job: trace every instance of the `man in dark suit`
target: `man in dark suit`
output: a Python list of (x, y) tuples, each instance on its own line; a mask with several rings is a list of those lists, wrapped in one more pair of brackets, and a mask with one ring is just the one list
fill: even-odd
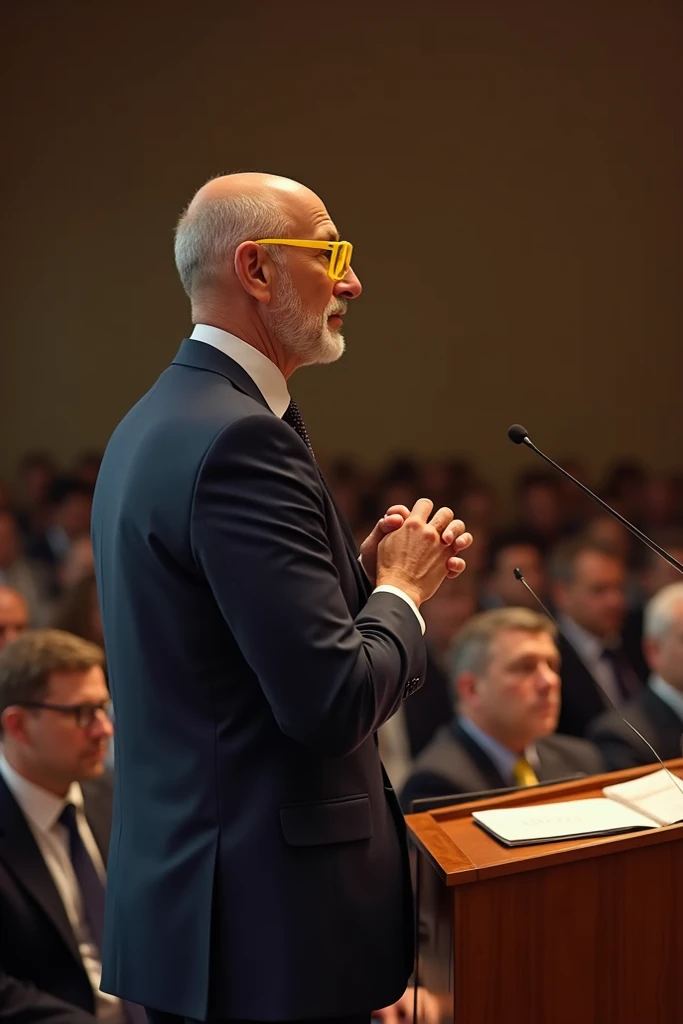
[(112, 728), (106, 712), (109, 696), (103, 672), (103, 653), (100, 648), (59, 630), (27, 631), (0, 652), (0, 721), (3, 753), (0, 759), (0, 930), (1, 1003), (9, 1018), (33, 1023), (60, 1016), (58, 999), (72, 1007), (74, 1023), (87, 1015), (115, 1024), (133, 1024), (118, 1000), (99, 991), (101, 967), (96, 923), (90, 920), (90, 890), (81, 890), (82, 866), (90, 857), (90, 873), (99, 887), (100, 917), (104, 902), (103, 880), (111, 818), (111, 783), (104, 775), (104, 759)]
[(559, 660), (553, 624), (544, 616), (525, 608), (509, 608), (485, 612), (474, 617), (459, 634), (450, 657), (451, 680), (457, 713), (421, 754), (401, 794), (401, 807), (408, 813), (414, 800), (532, 784), (578, 773), (594, 774), (604, 770), (599, 753), (589, 742), (573, 737), (553, 735), (558, 720), (560, 699)]
[(580, 537), (562, 543), (553, 552), (549, 566), (552, 599), (556, 608), (561, 632), (557, 642), (561, 657), (562, 705), (558, 732), (583, 737), (590, 722), (607, 708), (622, 705), (640, 692), (645, 680), (639, 677), (624, 648), (621, 635), (626, 613), (626, 571), (623, 561), (609, 546), (599, 541)]
[(644, 620), (644, 650), (651, 672), (647, 686), (634, 700), (621, 707), (621, 715), (613, 710), (602, 715), (590, 725), (588, 735), (599, 747), (610, 771), (650, 764), (657, 760), (651, 750), (625, 722), (631, 723), (651, 745), (662, 760), (681, 758), (683, 730), (683, 584), (677, 583), (663, 588), (646, 606)]
[(178, 1015), (203, 1020), (362, 1019), (401, 996), (412, 968), (412, 913), (402, 817), (379, 760), (374, 733), (424, 680), (424, 645), (418, 605), (465, 565), (458, 554), (472, 541), (452, 512), (422, 500), (381, 519), (358, 553), (320, 474), (299, 410), (290, 399), (286, 381), (299, 365), (335, 361), (343, 352), (342, 317), (362, 288), (350, 265), (350, 254), (319, 198), (298, 183), (268, 175), (242, 174), (212, 180), (197, 193), (177, 228), (176, 260), (196, 325), (171, 365), (116, 429), (102, 461), (93, 510), (93, 535), (109, 675), (117, 722), (116, 793), (109, 872), (104, 980), (107, 989), (145, 1005), (152, 1020)]

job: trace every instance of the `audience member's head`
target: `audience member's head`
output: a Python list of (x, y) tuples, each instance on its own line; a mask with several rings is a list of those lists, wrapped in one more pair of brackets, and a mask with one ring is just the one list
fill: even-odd
[(73, 478), (60, 478), (53, 483), (49, 495), (49, 504), (51, 509), (53, 525), (61, 528), (70, 540), (89, 534), (92, 503), (92, 488), (80, 481)]
[(532, 595), (528, 591), (514, 576), (514, 569), (519, 568), (530, 587), (543, 599), (546, 585), (542, 552), (534, 540), (520, 532), (510, 532), (495, 539), (491, 547), (489, 563), (490, 567), (487, 590), (494, 601), (504, 607), (522, 606), (537, 610), (538, 606)]
[(546, 472), (534, 470), (524, 474), (519, 481), (517, 491), (519, 510), (519, 520), (535, 537), (537, 542), (546, 546), (555, 542), (561, 534), (564, 524), (565, 516), (560, 485), (556, 476)]
[(103, 670), (103, 651), (95, 645), (58, 630), (36, 630), (25, 632), (0, 652), (0, 721), (4, 756), (16, 771), (34, 784), (60, 796), (65, 796), (72, 782), (98, 778), (104, 771), (104, 759), (113, 729), (108, 715), (109, 695)]
[(0, 570), (9, 570), (21, 556), (21, 547), (18, 523), (15, 515), (8, 510), (0, 509)]
[(94, 554), (90, 535), (86, 533), (75, 538), (70, 545), (67, 553), (59, 567), (58, 574), (59, 582), (61, 590), (69, 590), (94, 573)]
[(102, 646), (104, 642), (101, 617), (95, 575), (89, 575), (79, 581), (64, 595), (55, 616), (53, 624), (55, 628), (72, 634)]
[(634, 545), (632, 534), (613, 517), (606, 513), (596, 515), (589, 520), (583, 533), (586, 538), (612, 548), (628, 566), (631, 559)]
[(559, 655), (555, 642), (555, 626), (545, 616), (525, 608), (510, 608), (484, 612), (474, 617), (459, 634), (450, 654), (450, 673), (458, 711), (485, 732), (513, 751), (522, 752), (527, 745), (552, 733), (557, 727), (560, 705)]
[(18, 495), (21, 506), (27, 508), (38, 508), (47, 502), (49, 490), (55, 478), (55, 465), (51, 456), (45, 452), (35, 451), (26, 454), (19, 463), (17, 473), (17, 479)]
[(14, 589), (6, 586), (0, 586), (0, 650), (13, 641), (27, 628), (29, 619), (29, 611), (25, 600), (21, 593)]
[(637, 522), (641, 521), (644, 509), (644, 499), (648, 478), (646, 471), (638, 462), (627, 460), (623, 460), (615, 463), (607, 470), (601, 490), (607, 502), (628, 519)]
[(494, 492), (491, 487), (481, 481), (477, 481), (470, 484), (463, 492), (458, 501), (455, 511), (457, 516), (465, 522), (469, 530), (476, 531), (481, 530), (488, 534), (494, 529), (497, 517), (497, 505)]
[[(640, 582), (646, 599), (651, 598), (663, 588), (671, 584), (681, 581), (682, 577), (678, 570), (659, 555), (647, 548), (643, 547), (640, 577)], [(683, 529), (654, 532), (651, 538), (683, 564)]]
[(74, 478), (85, 484), (89, 489), (94, 489), (98, 474), (102, 458), (101, 453), (96, 451), (84, 451), (75, 461), (73, 473)]
[(477, 612), (477, 598), (475, 580), (466, 573), (454, 580), (446, 580), (439, 589), (420, 609), (425, 620), (429, 643), (438, 654), (444, 655), (449, 648), (454, 638), (463, 626)]
[(625, 590), (626, 586), (626, 570), (622, 559), (608, 545), (585, 538), (576, 538), (559, 544), (552, 555), (548, 567), (552, 596), (558, 610), (568, 616), (572, 621), (597, 638), (604, 640), (620, 631), (623, 625), (626, 608)]
[(646, 605), (644, 620), (644, 651), (651, 670), (676, 689), (683, 691), (683, 583), (676, 583), (665, 587)]

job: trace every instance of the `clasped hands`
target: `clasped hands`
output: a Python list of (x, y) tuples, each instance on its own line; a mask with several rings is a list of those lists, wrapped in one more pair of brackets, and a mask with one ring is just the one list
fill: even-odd
[(418, 605), (432, 596), (445, 578), (455, 578), (464, 571), (466, 564), (461, 555), (472, 543), (472, 536), (450, 508), (441, 507), (431, 516), (434, 506), (430, 499), (420, 498), (410, 510), (404, 505), (395, 505), (389, 508), (360, 547), (361, 562), (368, 577), (374, 585), (389, 584), (402, 588)]

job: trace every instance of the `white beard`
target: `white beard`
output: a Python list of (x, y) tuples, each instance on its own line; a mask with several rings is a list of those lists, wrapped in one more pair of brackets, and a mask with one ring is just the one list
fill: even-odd
[(336, 313), (346, 313), (347, 304), (345, 300), (333, 298), (322, 314), (313, 314), (306, 311), (299, 295), (293, 285), (291, 277), (283, 267), (280, 273), (280, 282), (277, 294), (277, 307), (266, 311), (267, 319), (273, 334), (287, 350), (295, 354), (301, 365), (327, 364), (338, 360), (344, 352), (345, 342), (342, 333), (331, 329), (328, 325), (328, 318)]

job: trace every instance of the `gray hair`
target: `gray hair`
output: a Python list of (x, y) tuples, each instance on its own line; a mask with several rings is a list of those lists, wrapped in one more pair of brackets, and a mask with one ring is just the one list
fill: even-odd
[(551, 620), (541, 613), (521, 607), (510, 607), (483, 612), (476, 615), (465, 625), (456, 638), (449, 654), (449, 675), (453, 686), (460, 675), (467, 670), (479, 675), (486, 669), (490, 656), (491, 645), (498, 634), (504, 631), (517, 630), (535, 634), (543, 632), (548, 634), (554, 638), (557, 634), (557, 629)]
[[(198, 284), (218, 274), (234, 257), (237, 248), (243, 241), (254, 241), (266, 237), (286, 237), (289, 229), (288, 218), (271, 198), (250, 194), (227, 197), (219, 197), (190, 204), (181, 217), (175, 231), (175, 262), (184, 289), (191, 299)], [(283, 258), (274, 246), (270, 253), (277, 263)]]
[(643, 632), (646, 637), (660, 640), (668, 631), (674, 623), (674, 610), (677, 605), (683, 605), (683, 583), (675, 583), (662, 588), (648, 603), (645, 608)]

